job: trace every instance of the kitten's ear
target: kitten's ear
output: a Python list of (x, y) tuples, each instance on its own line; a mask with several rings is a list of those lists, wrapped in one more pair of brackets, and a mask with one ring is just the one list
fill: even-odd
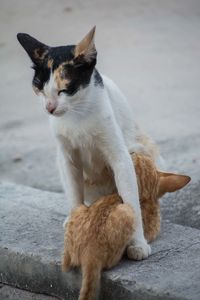
[(158, 172), (160, 180), (159, 190), (159, 194), (162, 195), (168, 192), (174, 192), (182, 188), (189, 183), (191, 179), (189, 176), (163, 172)]
[(83, 57), (83, 58), (86, 62), (90, 62), (96, 58), (97, 53), (94, 42), (95, 31), (96, 27), (94, 26), (86, 36), (76, 45), (74, 55), (75, 55), (75, 59), (79, 57)]
[(45, 56), (48, 52), (49, 48), (49, 46), (45, 45), (29, 35), (24, 33), (18, 33), (17, 36), (17, 38), (19, 42), (25, 50), (31, 59), (33, 63), (37, 65), (42, 63), (43, 60)]

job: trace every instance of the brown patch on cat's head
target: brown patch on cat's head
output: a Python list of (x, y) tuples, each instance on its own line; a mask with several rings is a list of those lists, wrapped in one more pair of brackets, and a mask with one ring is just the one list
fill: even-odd
[(96, 58), (96, 54), (97, 54), (94, 42), (94, 39), (96, 26), (94, 26), (89, 32), (76, 46), (74, 52), (74, 57), (76, 58), (80, 56), (84, 57), (84, 60), (89, 62), (95, 58)]
[(49, 51), (50, 47), (44, 44), (27, 34), (23, 33), (18, 33), (17, 36), (18, 40), (29, 56), (35, 65), (36, 64), (41, 65), (41, 64), (47, 55)]
[(40, 61), (44, 60), (44, 59), (48, 52), (48, 50), (45, 50), (41, 48), (38, 48), (34, 49), (33, 55), (36, 60), (42, 60)]
[(54, 62), (52, 58), (49, 58), (47, 62), (47, 67), (50, 69), (52, 69), (53, 65), (53, 61)]
[(71, 80), (66, 78), (66, 73), (65, 68), (66, 64), (70, 64), (70, 62), (66, 62), (59, 65), (59, 66), (54, 72), (54, 77), (57, 84), (57, 86), (58, 90), (62, 90), (66, 89), (70, 82), (70, 81)]

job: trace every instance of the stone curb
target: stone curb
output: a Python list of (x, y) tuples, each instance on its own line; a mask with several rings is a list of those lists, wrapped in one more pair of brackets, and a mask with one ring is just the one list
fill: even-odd
[[(4, 283), (28, 290), (47, 294), (70, 300), (77, 300), (81, 277), (79, 271), (75, 270), (68, 273), (62, 273), (60, 266), (60, 259), (63, 246), (63, 233), (62, 224), (67, 208), (66, 202), (63, 195), (38, 190), (31, 188), (8, 183), (0, 183), (0, 280)], [(101, 288), (100, 299), (105, 300), (124, 299), (128, 300), (135, 299), (200, 299), (200, 230), (173, 224), (166, 222), (163, 226), (160, 238), (152, 246), (152, 254), (149, 259), (141, 262), (132, 262), (124, 259), (117, 267), (103, 273)]]
[(58, 300), (58, 298), (53, 297), (42, 294), (38, 294), (23, 290), (19, 289), (18, 288), (6, 285), (1, 285), (0, 283), (0, 299), (3, 300)]

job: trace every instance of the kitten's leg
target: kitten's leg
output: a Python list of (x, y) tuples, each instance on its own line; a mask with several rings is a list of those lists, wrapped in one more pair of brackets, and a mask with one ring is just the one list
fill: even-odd
[(131, 204), (134, 208), (136, 215), (136, 229), (129, 247), (128, 248), (128, 254), (130, 259), (140, 260), (148, 257), (151, 253), (151, 249), (146, 240), (144, 236), (140, 205), (139, 200), (139, 195), (136, 174), (133, 165), (131, 157), (124, 142), (123, 138), (121, 134), (120, 129), (112, 128), (111, 125), (108, 127), (111, 131), (110, 133), (107, 126), (104, 133), (103, 142), (99, 140), (99, 147), (104, 154), (106, 159), (110, 165), (114, 173), (115, 181), (119, 195), (121, 196), (124, 202)]
[(80, 157), (79, 152), (75, 150), (70, 152), (66, 150), (67, 149), (63, 147), (59, 147), (58, 150), (58, 164), (62, 183), (67, 199), (69, 207), (69, 212), (75, 208), (83, 203), (83, 178), (82, 163)]

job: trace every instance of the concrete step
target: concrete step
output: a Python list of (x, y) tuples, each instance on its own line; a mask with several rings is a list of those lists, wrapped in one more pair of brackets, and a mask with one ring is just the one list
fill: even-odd
[[(9, 183), (0, 183), (0, 281), (24, 289), (59, 297), (63, 299), (73, 300), (77, 299), (81, 278), (80, 273), (77, 269), (67, 273), (62, 273), (60, 266), (60, 259), (63, 247), (63, 231), (62, 224), (67, 212), (67, 203), (62, 194), (47, 192)], [(165, 222), (162, 226), (162, 232), (157, 241), (152, 244), (152, 254), (147, 260), (140, 262), (133, 262), (124, 259), (119, 265), (112, 269), (103, 273), (100, 294), (101, 300), (162, 299), (181, 299), (200, 300), (200, 230)]]
[(58, 300), (58, 298), (53, 297), (42, 294), (38, 294), (30, 292), (13, 287), (6, 285), (0, 285), (0, 299), (3, 300)]

